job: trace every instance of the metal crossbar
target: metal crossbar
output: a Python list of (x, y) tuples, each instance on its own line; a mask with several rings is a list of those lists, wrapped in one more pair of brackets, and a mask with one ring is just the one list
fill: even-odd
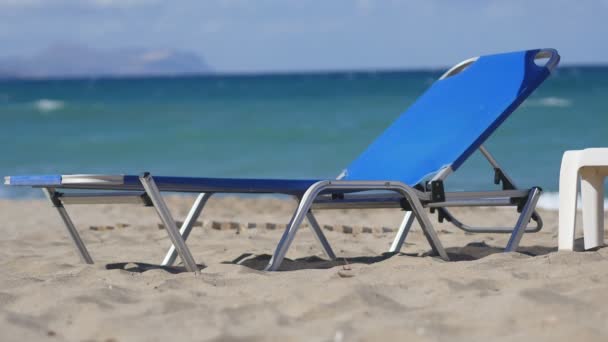
[[(442, 216), (448, 221), (459, 229), (465, 232), (472, 233), (494, 233), (501, 234), (512, 233), (515, 227), (475, 227), (465, 224), (452, 215), (446, 208), (438, 208), (439, 211), (443, 211)], [(535, 233), (540, 231), (543, 226), (543, 222), (541, 217), (534, 212), (533, 213), (530, 219), (536, 223), (534, 227), (526, 228), (525, 233)], [(509, 204), (512, 206), (514, 204)]]
[[(185, 242), (189, 236), (192, 229), (196, 221), (199, 217), (205, 205), (208, 200), (212, 195), (211, 193), (200, 193), (197, 197), (182, 225), (179, 232)], [(169, 266), (173, 265), (178, 255), (175, 245), (172, 244), (167, 253), (161, 264), (163, 266)]]
[(105, 193), (57, 193), (56, 197), (60, 200), (62, 204), (69, 204), (67, 205), (76, 204), (132, 204), (151, 205), (150, 201), (146, 194), (147, 193), (120, 192), (109, 192)]
[(399, 252), (401, 249), (409, 232), (414, 221), (414, 217), (411, 211), (406, 211), (403, 219), (398, 230), (397, 234), (390, 247), (388, 252), (394, 253)]

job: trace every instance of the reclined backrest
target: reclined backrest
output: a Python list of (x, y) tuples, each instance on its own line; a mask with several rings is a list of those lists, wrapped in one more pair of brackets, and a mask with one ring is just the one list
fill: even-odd
[[(547, 77), (559, 61), (559, 56), (554, 49), (542, 49), (490, 55), (468, 60), (454, 67), (435, 83), (352, 163), (343, 172), (340, 179), (351, 180), (385, 180), (400, 181), (412, 186), (444, 168), (450, 167), (455, 171), (496, 129)], [(536, 64), (535, 59), (544, 59), (548, 59), (543, 67)]]

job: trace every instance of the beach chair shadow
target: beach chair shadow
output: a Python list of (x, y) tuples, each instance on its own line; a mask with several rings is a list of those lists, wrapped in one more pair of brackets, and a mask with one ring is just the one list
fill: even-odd
[[(294, 259), (285, 258), (279, 271), (291, 271), (309, 269), (326, 269), (353, 264), (364, 264), (369, 265), (381, 262), (394, 257), (433, 257), (437, 254), (431, 250), (421, 254), (397, 252), (387, 252), (380, 255), (339, 258), (332, 260), (324, 259), (317, 256), (311, 256)], [(472, 261), (482, 259), (491, 255), (504, 252), (504, 247), (488, 245), (484, 242), (472, 242), (463, 247), (450, 247), (445, 249), (452, 261)], [(108, 263), (105, 268), (109, 270), (122, 270), (135, 273), (143, 273), (152, 270), (162, 270), (172, 274), (177, 274), (189, 271), (183, 266), (167, 266), (138, 262)], [(233, 260), (222, 262), (226, 264), (241, 265), (252, 269), (261, 271), (265, 269), (272, 256), (268, 254), (255, 255), (251, 253), (244, 253)], [(533, 257), (549, 254), (557, 251), (556, 247), (533, 245), (531, 246), (521, 246), (518, 252)], [(576, 239), (575, 246), (583, 247), (583, 238)], [(200, 271), (207, 266), (198, 264)]]
[[(285, 258), (278, 271), (291, 271), (309, 269), (329, 269), (338, 266), (343, 266), (351, 264), (364, 264), (369, 265), (381, 262), (389, 259), (393, 257), (433, 257), (437, 254), (431, 250), (421, 254), (397, 252), (387, 252), (380, 255), (343, 258), (338, 258), (334, 260), (323, 259), (317, 256), (312, 256), (293, 259)], [(488, 245), (484, 242), (472, 242), (463, 247), (451, 247), (446, 249), (451, 261), (472, 261), (482, 259), (488, 256), (499, 253), (504, 253), (504, 247)], [(250, 253), (245, 253), (234, 260), (223, 262), (225, 264), (232, 264), (244, 266), (256, 270), (264, 270), (272, 256), (268, 254), (254, 255)], [(521, 246), (517, 253), (519, 253), (534, 257), (556, 252), (558, 248), (534, 245), (532, 246)]]
[[(294, 259), (285, 258), (283, 263), (278, 271), (290, 271), (308, 269), (329, 269), (338, 266), (344, 266), (352, 264), (363, 264), (370, 265), (384, 261), (394, 257), (438, 257), (436, 252), (430, 250), (422, 254), (398, 252), (385, 252), (380, 255), (352, 257), (342, 257), (331, 260), (321, 258), (317, 256), (311, 256)], [(225, 264), (234, 264), (243, 266), (257, 270), (264, 270), (268, 264), (272, 256), (268, 254), (254, 255), (250, 253), (245, 253), (234, 260), (223, 262)], [(454, 257), (454, 261), (461, 257), (461, 254), (449, 252), (450, 258)]]
[[(340, 258), (333, 260), (324, 259), (317, 256), (311, 256), (294, 259), (285, 258), (278, 271), (291, 271), (307, 269), (329, 269), (338, 266), (342, 266), (352, 264), (372, 264), (380, 262), (402, 253), (392, 253), (388, 252), (380, 255)], [(254, 255), (250, 253), (245, 253), (233, 260), (224, 262), (224, 264), (234, 264), (244, 266), (256, 270), (264, 270), (268, 264), (272, 256), (267, 254)]]
[[(105, 268), (108, 270), (123, 270), (128, 272), (139, 273), (143, 273), (147, 271), (154, 270), (162, 270), (172, 274), (177, 274), (185, 272), (190, 272), (183, 266), (165, 266), (161, 265), (138, 262), (122, 262), (118, 263), (111, 263), (106, 265)], [(199, 271), (207, 267), (204, 265), (198, 264)]]
[[(488, 256), (499, 253), (504, 253), (504, 247), (489, 245), (482, 241), (483, 242), (473, 242), (469, 243), (463, 247), (450, 247), (446, 249), (452, 261), (470, 261), (482, 259)], [(548, 254), (557, 251), (557, 247), (550, 247), (535, 245), (530, 246), (520, 246), (517, 252), (523, 254), (534, 257)]]

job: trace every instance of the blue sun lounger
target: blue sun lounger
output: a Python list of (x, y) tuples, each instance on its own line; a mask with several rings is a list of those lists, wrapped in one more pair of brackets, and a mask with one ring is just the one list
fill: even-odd
[[(186, 269), (197, 273), (199, 269), (185, 241), (209, 197), (216, 193), (286, 194), (294, 196), (300, 201), (265, 270), (277, 271), (302, 222), (306, 218), (325, 253), (332, 260), (335, 256), (311, 209), (358, 208), (400, 208), (405, 210), (404, 218), (390, 248), (391, 252), (399, 252), (415, 217), (419, 223), (433, 251), (444, 260), (450, 260), (433, 228), (425, 208), (437, 213), (440, 221), (446, 219), (465, 231), (479, 232), (512, 233), (505, 251), (515, 251), (524, 232), (541, 230), (542, 220), (535, 210), (540, 188), (519, 189), (482, 144), (511, 113), (546, 79), (559, 62), (559, 54), (552, 48), (483, 56), (467, 60), (450, 69), (334, 180), (322, 179), (298, 180), (264, 179), (236, 179), (165, 177), (153, 176), (148, 173), (140, 175), (72, 175), (10, 176), (5, 178), (5, 184), (13, 186), (29, 186), (42, 189), (59, 213), (83, 261), (89, 264), (93, 261), (63, 205), (81, 203), (137, 203), (155, 207), (173, 244), (162, 264), (171, 266), (179, 254)], [(475, 192), (445, 192), (443, 182), (477, 149), (485, 156), (494, 170), (495, 184), (502, 184), (502, 190)], [(458, 220), (447, 209), (459, 206), (514, 206), (521, 212), (515, 227), (471, 227)], [(178, 228), (161, 195), (169, 191), (199, 194), (182, 226)], [(535, 227), (527, 228), (531, 219), (537, 223)]]

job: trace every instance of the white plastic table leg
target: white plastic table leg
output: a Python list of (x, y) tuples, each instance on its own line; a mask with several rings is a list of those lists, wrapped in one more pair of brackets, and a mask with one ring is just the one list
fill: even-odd
[(578, 173), (579, 169), (578, 160), (578, 151), (565, 151), (561, 164), (559, 184), (559, 223), (558, 246), (558, 250), (567, 250), (572, 251), (574, 247), (575, 226), (578, 186)]
[(580, 169), (581, 179), (581, 192), (583, 208), (583, 216), (584, 238), (585, 249), (595, 248), (603, 245), (604, 239), (604, 169), (600, 167), (584, 167)]

